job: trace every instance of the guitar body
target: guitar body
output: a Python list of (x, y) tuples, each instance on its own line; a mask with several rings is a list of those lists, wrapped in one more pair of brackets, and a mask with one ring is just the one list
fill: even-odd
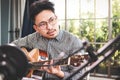
[[(38, 62), (48, 60), (48, 56), (46, 52), (38, 49), (39, 48), (35, 48), (30, 50), (31, 49), (28, 50), (27, 48), (23, 47), (21, 49), (25, 54), (30, 62)], [(35, 70), (30, 69), (30, 70), (26, 77), (29, 77), (29, 79), (32, 75), (34, 71)]]

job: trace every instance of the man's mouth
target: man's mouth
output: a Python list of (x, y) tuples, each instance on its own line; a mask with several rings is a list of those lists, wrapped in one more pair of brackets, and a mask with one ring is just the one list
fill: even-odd
[(48, 35), (53, 36), (54, 35), (56, 30), (51, 30), (47, 32)]

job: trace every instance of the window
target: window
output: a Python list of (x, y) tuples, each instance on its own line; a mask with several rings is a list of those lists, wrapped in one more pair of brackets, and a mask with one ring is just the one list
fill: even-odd
[[(96, 49), (98, 49), (103, 46), (103, 44), (107, 42), (113, 38), (114, 38), (119, 34), (120, 30), (120, 1), (118, 0), (49, 0), (52, 1), (56, 4), (55, 5), (56, 13), (59, 19), (59, 23), (61, 28), (71, 32), (72, 33), (78, 37), (82, 39), (84, 37), (86, 37), (90, 42), (90, 43), (94, 45)], [(114, 54), (120, 55), (119, 51), (118, 53), (116, 53)], [(120, 61), (120, 58), (119, 56), (118, 59)], [(119, 66), (120, 64), (120, 62), (119, 61)], [(112, 59), (114, 57), (113, 55)]]

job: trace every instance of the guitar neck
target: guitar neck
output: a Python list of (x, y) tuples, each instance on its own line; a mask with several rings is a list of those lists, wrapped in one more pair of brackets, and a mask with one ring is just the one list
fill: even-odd
[(50, 62), (50, 60), (43, 61), (37, 62), (31, 62), (29, 63), (29, 67), (33, 69), (39, 69), (41, 67), (47, 67), (52, 66), (59, 65), (63, 66), (61, 65), (72, 65), (76, 67), (80, 65), (81, 63), (82, 61), (83, 63), (83, 58), (79, 55), (75, 55), (73, 56), (69, 57), (71, 58), (60, 59), (56, 60), (58, 59), (53, 60), (53, 64), (44, 65), (45, 62)]
[(66, 60), (60, 59), (62, 60), (53, 60), (53, 64), (44, 65), (45, 62), (50, 62), (50, 60), (37, 62), (29, 62), (29, 66), (28, 64), (29, 68), (35, 69), (39, 69), (41, 67), (46, 67), (58, 65), (68, 65), (68, 60), (64, 61)]

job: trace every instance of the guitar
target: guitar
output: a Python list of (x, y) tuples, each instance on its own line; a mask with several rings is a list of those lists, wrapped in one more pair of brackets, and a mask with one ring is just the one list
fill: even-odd
[[(44, 64), (45, 62), (49, 62), (51, 60), (48, 60), (48, 56), (46, 52), (41, 50), (37, 48), (36, 48), (29, 50), (27, 48), (23, 47), (21, 49), (25, 54), (30, 62), (33, 66), (33, 67), (27, 75), (26, 77), (31, 77), (35, 69), (34, 67), (36, 67), (36, 64), (38, 68), (42, 66), (38, 66), (41, 65), (42, 62), (43, 66), (46, 66)], [(72, 56), (66, 60), (65, 61), (61, 61), (63, 62), (58, 65), (71, 65), (75, 67), (76, 67), (80, 66), (84, 59), (84, 56), (78, 55), (74, 55)], [(54, 61), (55, 63), (56, 58)]]
[[(38, 49), (39, 48), (30, 49), (23, 47), (21, 47), (21, 49), (25, 54), (27, 57), (30, 63), (31, 61), (31, 63), (42, 62), (48, 60), (48, 56), (46, 52)], [(31, 77), (34, 71), (32, 68), (27, 75), (26, 77)]]

